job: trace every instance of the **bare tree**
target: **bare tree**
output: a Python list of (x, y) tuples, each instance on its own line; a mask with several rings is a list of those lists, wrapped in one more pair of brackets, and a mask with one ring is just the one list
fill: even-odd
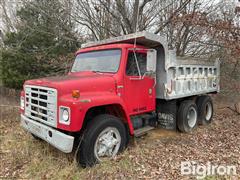
[(12, 0), (0, 0), (0, 16), (1, 20), (0, 25), (2, 33), (5, 34), (7, 32), (11, 31), (15, 31), (18, 24), (18, 20), (16, 16), (16, 13), (20, 6), (21, 8), (22, 4), (22, 1)]
[[(120, 0), (90, 0), (86, 1), (76, 0), (76, 6), (74, 6), (74, 10), (72, 16), (75, 21), (80, 24), (86, 27), (93, 35), (95, 39), (102, 39), (106, 38), (110, 36), (115, 36), (132, 33), (136, 31), (148, 30), (155, 31), (155, 33), (159, 33), (162, 27), (159, 26), (158, 22), (156, 17), (160, 15), (163, 10), (172, 3), (166, 0), (161, 1), (157, 0), (134, 0), (130, 1)], [(175, 15), (182, 10), (191, 0), (186, 0), (177, 6), (174, 12)], [(168, 18), (165, 23), (167, 24), (169, 20)], [(171, 20), (172, 16), (169, 17)]]

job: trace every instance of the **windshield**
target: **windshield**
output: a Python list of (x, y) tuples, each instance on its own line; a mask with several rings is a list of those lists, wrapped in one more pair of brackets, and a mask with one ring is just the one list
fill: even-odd
[(118, 71), (118, 69), (120, 62), (121, 54), (121, 50), (119, 49), (115, 49), (113, 50), (105, 50), (97, 51), (82, 53), (78, 54), (73, 65), (71, 73), (72, 72), (88, 71), (105, 72), (114, 73)]

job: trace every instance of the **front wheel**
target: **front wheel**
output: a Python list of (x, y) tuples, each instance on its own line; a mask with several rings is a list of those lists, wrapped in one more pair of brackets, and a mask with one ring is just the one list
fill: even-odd
[(105, 115), (100, 115), (94, 118), (92, 122), (89, 123), (84, 134), (83, 133), (81, 144), (77, 150), (76, 159), (79, 164), (84, 167), (88, 166), (92, 166), (97, 163), (102, 161), (106, 158), (111, 158), (115, 156), (125, 148), (127, 140), (126, 130), (124, 125), (119, 118), (111, 115), (103, 114)]

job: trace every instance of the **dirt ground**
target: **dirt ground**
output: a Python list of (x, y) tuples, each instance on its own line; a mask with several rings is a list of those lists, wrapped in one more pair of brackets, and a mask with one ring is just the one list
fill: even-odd
[(208, 126), (200, 126), (192, 133), (186, 134), (158, 129), (148, 133), (146, 136), (136, 139), (132, 139), (128, 148), (125, 152), (114, 159), (102, 163), (92, 168), (85, 169), (77, 167), (74, 158), (74, 153), (70, 154), (64, 154), (42, 141), (35, 140), (19, 126), (19, 116), (18, 103), (15, 98), (0, 96), (0, 179), (196, 179), (196, 176), (185, 176), (181, 175), (180, 166), (182, 161), (193, 161), (205, 165), (209, 162), (214, 165), (232, 165), (236, 166), (238, 175), (234, 176), (208, 176), (204, 179), (240, 179), (240, 137), (239, 133), (240, 123), (240, 116), (226, 107), (232, 105), (234, 101), (238, 101), (239, 96), (230, 99), (223, 96), (214, 97), (215, 113), (212, 124)]

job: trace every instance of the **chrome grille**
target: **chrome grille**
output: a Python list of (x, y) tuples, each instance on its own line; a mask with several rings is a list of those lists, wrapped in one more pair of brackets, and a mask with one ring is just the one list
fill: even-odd
[(47, 124), (51, 126), (56, 127), (57, 123), (57, 91), (56, 89), (38, 86), (32, 86), (26, 85), (25, 88), (25, 115), (30, 118), (34, 120), (39, 121), (45, 124)]

